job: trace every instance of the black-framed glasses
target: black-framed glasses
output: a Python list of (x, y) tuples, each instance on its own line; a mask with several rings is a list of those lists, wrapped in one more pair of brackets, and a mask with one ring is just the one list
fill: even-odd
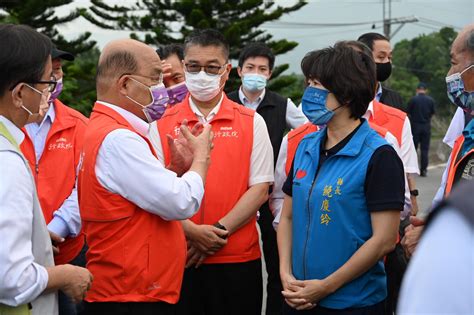
[(227, 64), (221, 65), (223, 66), (210, 65), (202, 66), (198, 64), (192, 63), (184, 63), (185, 69), (188, 73), (195, 74), (199, 73), (203, 68), (205, 72), (206, 73), (210, 75), (219, 75), (220, 70), (225, 67), (227, 66)]
[(57, 82), (54, 76), (51, 76), (51, 79), (46, 81), (47, 80), (31, 81), (27, 83), (32, 84), (48, 84), (48, 87), (45, 89), (43, 90), (46, 90), (51, 93), (55, 90), (57, 83)]

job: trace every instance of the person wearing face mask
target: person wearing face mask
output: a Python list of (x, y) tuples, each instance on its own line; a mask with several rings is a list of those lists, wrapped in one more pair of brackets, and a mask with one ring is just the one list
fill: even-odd
[[(472, 196), (474, 190), (474, 123), (471, 119), (456, 141), (449, 159), (442, 184), (434, 201), (435, 206), (427, 220), (417, 220), (416, 224), (409, 226), (404, 243), (407, 253), (413, 256), (402, 285), (399, 306), (400, 314), (472, 314), (474, 307), (472, 296), (473, 288), (472, 273), (474, 225)], [(446, 77), (447, 93), (451, 102), (470, 116), (474, 116), (474, 24), (469, 24), (458, 34), (451, 47), (451, 67)], [(444, 201), (439, 195), (444, 196)]]
[[(289, 99), (269, 90), (266, 86), (272, 74), (275, 58), (270, 48), (263, 43), (249, 43), (240, 53), (237, 71), (243, 83), (239, 89), (228, 94), (229, 99), (246, 107), (255, 110), (264, 118), (272, 145), (275, 164), (284, 134), (286, 130), (296, 128), (308, 121), (298, 107)], [(279, 265), (275, 231), (272, 225), (274, 218), (267, 202), (259, 210), (260, 215), (258, 222), (261, 232), (266, 268), (268, 274), (266, 314), (281, 314), (283, 303), (283, 299), (281, 295), (281, 282), (279, 278)]]
[[(0, 139), (0, 239), (2, 243), (0, 247), (0, 314), (29, 314), (38, 315), (49, 314), (58, 315), (57, 295), (55, 291), (60, 290), (76, 303), (81, 300), (91, 284), (92, 274), (86, 269), (68, 264), (54, 265), (51, 241), (35, 187), (35, 179), (19, 147), (25, 136), (21, 129), (31, 117), (37, 115), (41, 107), (45, 107), (50, 94), (58, 84), (52, 75), (51, 56), (51, 41), (45, 36), (26, 26), (20, 25), (2, 24), (0, 28), (0, 41), (4, 46), (0, 51)], [(50, 194), (57, 193), (51, 190)]]
[(190, 94), (179, 104), (167, 110), (158, 124), (159, 137), (154, 139), (159, 156), (163, 155), (166, 162), (170, 159), (170, 150), (166, 135), (171, 133), (174, 138), (180, 133), (177, 129), (181, 121), (186, 120), (191, 124), (199, 122), (211, 126), (215, 136), (211, 158), (212, 162), (205, 187), (205, 195), (200, 210), (189, 220), (182, 221), (188, 244), (188, 259), (177, 314), (260, 314), (262, 301), (262, 272), (260, 246), (256, 223), (257, 211), (268, 198), (269, 185), (273, 180), (273, 152), (264, 119), (257, 113), (228, 99), (223, 90), (231, 69), (229, 61), (229, 47), (223, 35), (212, 29), (196, 30), (186, 38), (184, 60), (186, 83)]
[(373, 56), (376, 63), (377, 85), (377, 90), (375, 98), (378, 102), (391, 106), (400, 110), (404, 110), (404, 103), (402, 98), (399, 93), (382, 85), (390, 76), (392, 72), (392, 48), (389, 39), (382, 35), (377, 33), (365, 33), (358, 38), (357, 40), (365, 44), (372, 50)]
[[(81, 221), (76, 188), (76, 172), (79, 162), (87, 120), (81, 113), (63, 104), (58, 98), (63, 88), (63, 81), (62, 60), (74, 61), (74, 55), (54, 47), (52, 51), (52, 64), (56, 85), (49, 98), (46, 113), (38, 116), (38, 120), (27, 124), (23, 130), (25, 138), (20, 147), (27, 160), (34, 175), (39, 199), (52, 241), (56, 248), (54, 259), (57, 265), (68, 263), (85, 267), (85, 248), (84, 235), (81, 231)], [(77, 314), (76, 306), (67, 296), (59, 291), (59, 314)]]
[[(469, 115), (473, 117), (474, 105), (474, 24), (470, 24), (463, 29), (458, 35), (452, 45), (451, 50), (451, 67), (446, 78), (447, 90), (448, 97), (453, 104)], [(448, 160), (446, 169), (442, 177), (441, 184), (433, 200), (433, 207), (436, 207), (444, 198), (448, 196), (453, 188), (461, 182), (471, 180), (474, 175), (474, 164), (473, 153), (474, 144), (473, 137), (474, 123), (471, 119), (454, 143), (452, 152)], [(423, 217), (416, 217), (412, 218), (412, 225), (409, 226), (402, 243), (408, 256), (411, 256), (415, 250), (420, 239), (424, 226), (426, 216), (433, 210), (431, 208), (427, 213), (423, 213)]]
[(382, 314), (387, 293), (383, 257), (393, 249), (396, 241), (400, 215), (404, 202), (404, 178), (403, 165), (395, 150), (362, 118), (375, 94), (375, 65), (370, 55), (344, 45), (335, 46), (308, 53), (303, 59), (301, 65), (304, 74), (309, 83), (302, 98), (303, 112), (314, 125), (326, 125), (321, 131), (308, 134), (299, 143), (293, 163), (283, 189), (286, 195), (277, 234), (280, 259), (280, 271), (286, 304), (284, 314)]
[(174, 314), (174, 304), (178, 301), (186, 256), (186, 242), (180, 221), (189, 218), (198, 210), (203, 197), (212, 139), (210, 126), (204, 126), (201, 135), (194, 136), (183, 121), (178, 127), (183, 136), (175, 142), (185, 143), (192, 158), (190, 165), (177, 167), (173, 148), (171, 154), (171, 160), (166, 169), (147, 138), (151, 122), (161, 117), (168, 102), (167, 92), (162, 82), (161, 60), (154, 49), (136, 40), (125, 39), (110, 42), (104, 48), (100, 56), (96, 75), (97, 97), (86, 131), (78, 179), (78, 193), (84, 232), (88, 246), (87, 257), (87, 267), (95, 276), (95, 281), (85, 299), (84, 314)]
[(156, 50), (162, 61), (164, 74), (163, 77), (163, 82), (167, 90), (169, 98), (168, 106), (173, 106), (180, 102), (184, 99), (188, 92), (185, 82), (184, 68), (182, 62), (184, 55), (182, 44), (170, 44)]

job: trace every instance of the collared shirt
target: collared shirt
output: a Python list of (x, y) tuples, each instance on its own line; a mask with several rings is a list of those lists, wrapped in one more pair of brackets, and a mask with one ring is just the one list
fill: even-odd
[[(282, 141), (275, 169), (275, 179), (273, 189), (269, 199), (270, 208), (274, 216), (273, 226), (276, 229), (280, 221), (285, 192), (283, 192), (282, 188), (287, 178), (285, 169), (288, 151), (288, 137), (286, 134)], [(410, 213), (412, 206), (411, 207), (410, 193), (406, 176), (405, 177), (405, 195), (404, 209), (401, 215), (402, 219), (406, 218)], [(399, 157), (401, 158), (401, 154), (397, 139), (394, 135), (387, 131), (385, 135), (385, 139), (394, 149)]]
[[(418, 160), (416, 150), (414, 145), (410, 122), (408, 116), (407, 116), (403, 125), (402, 133), (402, 137), (400, 149), (400, 156), (404, 165), (405, 172), (409, 174), (419, 174)], [(374, 117), (373, 102), (370, 102), (367, 110), (363, 117), (370, 121), (370, 117)]]
[[(33, 192), (35, 188), (32, 176), (29, 171), (28, 167), (19, 155), (4, 150), (0, 154), (0, 238), (2, 243), (0, 247), (0, 303), (14, 306), (35, 300), (45, 290), (48, 280), (48, 273), (44, 267), (34, 262), (34, 257), (32, 251), (32, 228), (34, 201)], [(24, 140), (24, 133), (11, 122), (0, 114), (0, 122), (4, 124), (19, 145)], [(0, 141), (7, 141), (1, 136)]]
[(444, 209), (426, 230), (418, 245), (405, 274), (401, 289), (397, 313), (401, 315), (432, 314), (474, 314), (474, 267), (474, 230), (460, 212), (453, 209)]
[(378, 82), (378, 87), (375, 97), (376, 101), (378, 101), (379, 102), (382, 95), (382, 93), (383, 91), (381, 82)]
[(460, 108), (458, 107), (452, 119), (445, 136), (443, 140), (443, 142), (452, 148), (457, 138), (461, 135), (463, 130), (465, 126), (465, 122), (464, 111)]
[[(197, 172), (189, 171), (180, 177), (175, 173), (165, 168), (162, 163), (163, 159), (159, 161), (152, 153), (147, 142), (139, 135), (127, 129), (116, 129), (106, 136), (99, 149), (95, 169), (97, 177), (101, 185), (109, 191), (120, 195), (144, 210), (159, 216), (166, 220), (181, 220), (191, 217), (199, 208), (204, 192), (203, 180)], [(143, 136), (147, 136), (150, 125), (138, 117), (122, 108), (102, 101), (97, 102), (112, 109), (122, 116), (135, 130)]]
[[(301, 110), (301, 105), (298, 107), (294, 104), (290, 98), (287, 99), (286, 119), (286, 123), (289, 128), (296, 128), (303, 124), (307, 122), (308, 120)], [(243, 91), (241, 86), (239, 89), (239, 98), (244, 106), (251, 109), (256, 110), (264, 98), (265, 96), (266, 90), (265, 88), (262, 92), (254, 102), (250, 102)]]
[(51, 104), (48, 109), (41, 123), (39, 124), (35, 122), (25, 125), (25, 129), (27, 130), (28, 134), (32, 141), (34, 146), (36, 157), (36, 161), (37, 163), (40, 159), (44, 150), (46, 139), (48, 134), (51, 127), (54, 122), (56, 115), (53, 103)]
[[(81, 229), (81, 222), (76, 185), (69, 196), (57, 210), (53, 214), (53, 218), (48, 225), (48, 230), (62, 237), (73, 236), (77, 236)], [(56, 114), (54, 104), (51, 104), (43, 120), (40, 124), (34, 122), (26, 125), (25, 128), (34, 146), (36, 157), (36, 163), (38, 164), (43, 153), (46, 142), (47, 136), (56, 118)]]
[[(273, 161), (273, 151), (267, 129), (265, 122), (262, 116), (255, 112), (254, 118), (253, 141), (253, 146), (251, 156), (250, 168), (249, 185), (252, 186), (256, 184), (268, 182), (273, 183), (274, 179), (273, 170), (273, 162), (267, 162), (269, 161)], [(198, 119), (201, 123), (208, 123), (212, 120), (219, 110), (222, 102), (223, 97), (209, 114), (205, 118), (190, 97), (189, 102), (191, 109), (196, 115)], [(160, 137), (158, 133), (158, 129), (155, 122), (150, 131), (150, 138), (160, 159), (163, 160), (163, 150)]]

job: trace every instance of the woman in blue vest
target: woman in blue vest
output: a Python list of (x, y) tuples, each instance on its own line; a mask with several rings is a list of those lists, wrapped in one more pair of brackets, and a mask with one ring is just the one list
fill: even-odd
[(317, 125), (327, 125), (321, 131), (307, 135), (299, 144), (290, 173), (283, 189), (286, 194), (280, 223), (278, 229), (278, 243), (280, 259), (280, 271), (286, 303), (285, 314), (340, 314), (363, 315), (384, 313), (384, 303), (387, 293), (383, 257), (394, 248), (397, 238), (400, 212), (404, 203), (404, 174), (402, 163), (394, 149), (372, 129), (362, 117), (375, 94), (376, 80), (375, 65), (371, 56), (344, 45), (332, 47), (308, 53), (301, 62), (302, 70), (309, 84), (304, 93), (302, 101), (303, 111), (310, 121)]

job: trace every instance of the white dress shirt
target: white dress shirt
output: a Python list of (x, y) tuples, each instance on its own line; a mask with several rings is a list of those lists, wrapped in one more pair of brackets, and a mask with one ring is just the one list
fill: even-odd
[[(274, 179), (273, 168), (273, 152), (270, 140), (264, 119), (256, 112), (254, 116), (253, 140), (253, 144), (251, 156), (250, 166), (249, 187), (260, 183), (273, 183)], [(190, 96), (189, 101), (191, 109), (197, 117), (200, 122), (207, 125), (215, 116), (219, 110), (223, 99), (223, 95), (218, 103), (206, 117), (202, 114)], [(150, 139), (154, 146), (158, 156), (162, 159), (163, 155), (163, 150), (160, 137), (155, 122), (150, 131)]]
[[(273, 189), (269, 199), (269, 206), (274, 216), (273, 227), (276, 229), (280, 221), (283, 203), (285, 194), (282, 189), (287, 178), (285, 169), (286, 165), (288, 149), (288, 137), (286, 134), (282, 141), (275, 169), (275, 179)], [(405, 174), (405, 180), (404, 209), (401, 214), (401, 219), (407, 218), (411, 210), (411, 206), (410, 193), (406, 176)], [(395, 150), (401, 159), (401, 152), (396, 137), (388, 131), (386, 132), (385, 139)]]
[[(97, 177), (101, 185), (109, 191), (122, 196), (146, 211), (158, 215), (166, 220), (182, 220), (191, 217), (199, 209), (204, 193), (203, 179), (196, 172), (190, 171), (179, 177), (173, 172), (165, 168), (161, 162), (152, 153), (147, 142), (137, 134), (127, 129), (116, 129), (106, 136), (99, 149), (95, 169)], [(126, 119), (135, 130), (143, 136), (147, 136), (150, 125), (138, 117), (120, 107), (100, 101), (97, 102), (112, 109)]]
[[(298, 127), (303, 124), (307, 122), (308, 120), (302, 111), (301, 106), (297, 107), (290, 98), (287, 99), (286, 118), (286, 123), (288, 128), (293, 129)], [(257, 99), (253, 102), (250, 102), (243, 92), (242, 87), (239, 87), (239, 98), (244, 106), (251, 109), (256, 110), (262, 101), (266, 93), (266, 89), (264, 89)]]
[[(400, 149), (401, 157), (404, 167), (405, 173), (412, 174), (419, 174), (418, 159), (416, 150), (414, 145), (410, 121), (407, 115), (404, 122), (402, 132), (402, 136)], [(369, 106), (366, 112), (363, 117), (369, 120), (372, 116), (374, 119), (373, 103), (374, 102), (370, 102)]]
[(474, 229), (459, 212), (454, 209), (444, 209), (426, 230), (409, 264), (403, 280), (397, 312), (401, 315), (422, 315), (426, 314), (451, 315), (474, 315)]
[[(0, 151), (0, 238), (1, 242), (0, 249), (0, 303), (12, 306), (21, 305), (34, 300), (45, 290), (48, 282), (48, 275), (46, 268), (35, 262), (32, 249), (34, 193), (35, 187), (32, 176), (26, 164), (18, 154), (8, 151)], [(24, 140), (24, 133), (7, 119), (0, 115), (0, 122), (4, 124), (15, 140), (18, 145)], [(0, 137), (1, 146), (12, 146), (5, 138)]]
[(455, 140), (461, 135), (465, 127), (465, 122), (464, 111), (460, 108), (458, 107), (452, 119), (447, 131), (443, 140), (443, 142), (452, 148), (453, 148)]
[[(48, 230), (62, 237), (73, 236), (77, 236), (81, 229), (81, 222), (77, 192), (77, 188), (75, 185), (69, 196), (57, 210), (53, 212), (53, 218), (48, 225)], [(51, 104), (43, 120), (40, 124), (34, 122), (26, 125), (25, 128), (34, 146), (36, 157), (36, 164), (38, 164), (41, 158), (46, 142), (47, 136), (55, 120), (56, 116), (54, 104)]]

